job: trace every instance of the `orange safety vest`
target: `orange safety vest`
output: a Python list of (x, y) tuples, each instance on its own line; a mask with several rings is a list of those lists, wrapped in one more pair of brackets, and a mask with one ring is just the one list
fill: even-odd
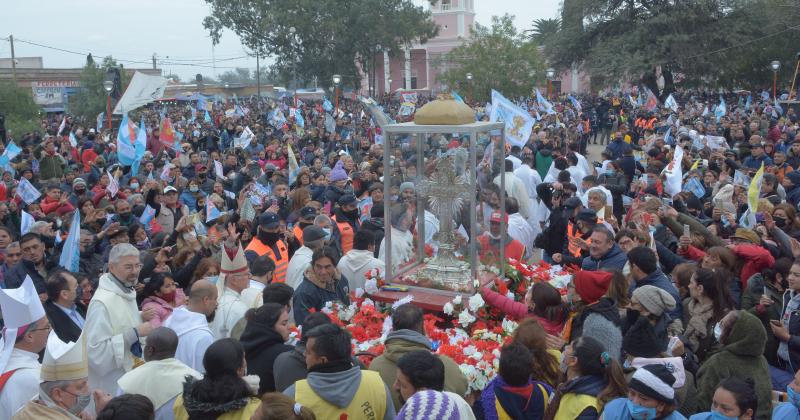
[[(581, 248), (573, 245), (571, 239), (575, 238), (579, 238), (582, 236), (573, 222), (569, 222), (567, 228), (568, 250), (571, 255), (575, 257), (581, 257)], [(591, 237), (584, 240), (587, 244), (591, 243)]]
[(303, 241), (303, 232), (298, 222), (294, 227), (293, 230), (294, 236), (298, 241), (301, 246), (304, 244)]
[[(520, 261), (524, 258), (525, 247), (520, 241), (513, 239), (504, 247), (504, 256), (506, 259), (511, 258)], [(481, 249), (481, 255), (485, 254), (488, 251), (492, 250), (488, 235), (480, 235), (478, 239)]]
[(280, 255), (276, 256), (273, 251), (272, 248), (264, 244), (257, 238), (253, 238), (249, 244), (245, 251), (253, 251), (259, 256), (268, 255), (275, 263), (276, 267), (273, 276), (273, 283), (284, 283), (289, 260), (288, 253), (288, 249), (283, 241), (279, 240), (276, 244)]
[(654, 130), (655, 124), (657, 120), (655, 117), (651, 117), (650, 119), (645, 121), (645, 123), (644, 128), (650, 130)]
[(338, 230), (340, 234), (340, 238), (342, 250), (343, 255), (346, 254), (353, 248), (354, 236), (355, 233), (352, 226), (347, 222), (338, 222), (335, 215), (331, 218), (337, 226)]

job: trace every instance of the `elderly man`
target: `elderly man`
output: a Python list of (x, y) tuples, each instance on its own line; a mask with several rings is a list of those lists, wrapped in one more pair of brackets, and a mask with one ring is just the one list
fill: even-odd
[[(35, 401), (29, 401), (12, 419), (17, 420), (60, 419), (73, 420), (91, 418), (84, 410), (90, 404), (92, 395), (88, 379), (88, 362), (85, 337), (81, 337), (78, 341), (66, 343), (58, 339), (56, 335), (51, 335), (47, 342), (41, 370), (41, 383), (39, 387), (39, 399)], [(100, 400), (99, 395), (95, 395), (95, 401), (97, 405), (101, 405)]]
[(214, 320), (218, 303), (218, 292), (216, 286), (204, 279), (199, 279), (192, 284), (189, 293), (188, 302), (185, 306), (175, 309), (170, 317), (165, 321), (164, 326), (175, 331), (178, 337), (178, 342), (175, 357), (185, 364), (201, 373), (205, 371), (202, 362), (206, 349), (216, 340), (208, 324)]
[(325, 244), (327, 234), (321, 228), (311, 224), (303, 229), (302, 234), (305, 239), (303, 246), (296, 250), (289, 262), (286, 277), (286, 284), (295, 289), (299, 286), (303, 279), (304, 273), (311, 263), (311, 258), (315, 250), (322, 248)]
[(170, 419), (174, 417), (173, 410), (174, 400), (183, 390), (183, 384), (187, 375), (199, 379), (203, 375), (175, 358), (179, 338), (173, 330), (164, 327), (160, 327), (153, 330), (148, 338), (144, 351), (145, 363), (137, 368), (127, 373), (118, 380), (119, 389), (116, 395), (127, 394), (138, 394), (146, 396), (153, 404), (156, 411), (156, 419)]
[(0, 307), (5, 325), (3, 333), (3, 345), (0, 349), (0, 417), (7, 420), (38, 393), (41, 367), (37, 356), (46, 346), (48, 334), (51, 328), (43, 307), (31, 279), (26, 279), (18, 289), (0, 289)]
[(233, 253), (230, 247), (225, 247), (225, 252), (223, 253), (219, 279), (216, 284), (219, 298), (218, 311), (213, 322), (210, 327), (217, 339), (231, 337), (231, 332), (238, 321), (243, 318), (249, 307), (242, 297), (242, 292), (248, 288), (250, 275), (247, 261), (240, 244)]
[(620, 247), (616, 244), (614, 234), (604, 226), (596, 226), (592, 231), (589, 244), (589, 256), (584, 258), (581, 265), (581, 269), (589, 271), (610, 270), (622, 270), (627, 261), (627, 257)]
[(109, 272), (102, 275), (97, 289), (89, 305), (84, 328), (87, 339), (88, 353), (90, 361), (90, 372), (89, 379), (91, 387), (110, 393), (115, 391), (117, 380), (126, 372), (132, 369), (136, 361), (141, 361), (142, 353), (141, 338), (147, 336), (153, 328), (148, 321), (155, 316), (155, 311), (149, 308), (140, 313), (137, 306), (135, 288), (142, 265), (139, 259), (139, 250), (129, 244), (117, 244), (111, 250), (109, 256)]

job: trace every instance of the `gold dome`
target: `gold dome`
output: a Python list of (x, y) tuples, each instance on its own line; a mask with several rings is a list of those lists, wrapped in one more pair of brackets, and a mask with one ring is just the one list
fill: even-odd
[(475, 113), (469, 106), (462, 102), (454, 100), (451, 95), (442, 95), (437, 99), (426, 104), (415, 113), (414, 123), (421, 125), (459, 125), (475, 123)]

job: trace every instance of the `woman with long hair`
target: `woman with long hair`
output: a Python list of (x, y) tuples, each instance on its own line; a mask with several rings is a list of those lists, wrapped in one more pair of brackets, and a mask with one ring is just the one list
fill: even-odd
[(243, 378), (247, 370), (247, 366), (243, 347), (237, 340), (226, 338), (212, 343), (208, 348), (203, 358), (203, 364), (205, 372), (203, 379), (186, 378), (183, 393), (177, 397), (173, 409), (176, 420), (248, 420), (256, 411), (260, 404), (259, 399), (253, 396), (251, 388)]
[(497, 308), (511, 318), (518, 320), (531, 317), (536, 319), (549, 335), (560, 336), (568, 316), (568, 308), (562, 301), (560, 293), (551, 285), (545, 282), (539, 282), (533, 284), (526, 294), (523, 302), (517, 302), (486, 287), (481, 288), (481, 293), (487, 304)]
[(600, 342), (590, 337), (580, 337), (565, 347), (561, 357), (560, 368), (562, 374), (566, 375), (566, 381), (561, 384), (549, 404), (544, 418), (548, 420), (597, 419), (603, 410), (604, 405), (613, 399), (627, 395), (627, 387), (622, 368), (618, 362), (611, 357)]
[[(741, 308), (754, 314), (760, 319), (766, 331), (770, 331), (770, 320), (781, 319), (782, 307), (783, 296), (788, 287), (788, 278), (793, 262), (790, 258), (778, 258), (775, 264), (759, 273), (752, 276), (748, 283), (748, 287), (743, 294)], [(778, 364), (777, 356), (778, 342), (773, 334), (768, 334), (764, 354), (770, 364), (774, 366)]]
[(517, 327), (512, 336), (512, 342), (521, 344), (528, 348), (533, 357), (531, 376), (534, 380), (542, 381), (554, 388), (558, 385), (560, 352), (552, 349), (548, 349), (546, 343), (546, 332), (536, 319), (530, 318), (525, 318)]
[(192, 275), (191, 284), (200, 279), (205, 278), (211, 278), (215, 279), (219, 276), (220, 270), (220, 264), (219, 260), (210, 257), (206, 257), (201, 259), (197, 265)]
[(724, 278), (721, 273), (704, 268), (698, 268), (690, 279), (688, 287), (690, 295), (686, 303), (687, 310), (683, 312), (685, 329), (682, 340), (700, 361), (705, 360), (707, 354), (716, 348), (717, 343), (714, 337), (714, 326), (731, 310), (735, 309), (734, 304)]
[(791, 204), (785, 203), (781, 203), (774, 207), (772, 214), (772, 218), (776, 226), (792, 237), (796, 239), (800, 238), (800, 218), (798, 218), (797, 212)]
[(250, 372), (260, 377), (259, 395), (276, 390), (274, 381), (273, 368), (277, 356), (282, 353), (293, 350), (292, 346), (284, 344), (288, 339), (290, 334), (288, 326), (289, 317), (286, 306), (276, 303), (266, 303), (257, 309), (250, 309), (245, 316), (247, 323), (240, 339), (246, 353), (247, 364)]

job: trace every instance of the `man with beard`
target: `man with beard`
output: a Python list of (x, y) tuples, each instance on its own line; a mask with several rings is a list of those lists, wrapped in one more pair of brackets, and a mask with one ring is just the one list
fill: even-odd
[(72, 192), (70, 195), (68, 200), (72, 206), (77, 208), (81, 199), (85, 198), (94, 199), (94, 193), (87, 190), (87, 185), (86, 181), (82, 178), (75, 178), (72, 182)]
[(338, 200), (339, 205), (333, 212), (332, 220), (335, 224), (336, 229), (334, 233), (334, 242), (340, 250), (340, 255), (347, 254), (353, 247), (353, 243), (355, 232), (359, 229), (360, 223), (356, 197), (352, 194), (344, 194)]
[(274, 261), (276, 266), (273, 281), (281, 283), (285, 282), (289, 259), (288, 249), (286, 243), (281, 239), (282, 235), (280, 231), (280, 219), (276, 213), (266, 212), (259, 217), (259, 223), (257, 236), (252, 239), (245, 251), (253, 251), (259, 256), (267, 255)]
[(218, 303), (218, 291), (214, 284), (205, 279), (199, 279), (191, 285), (188, 295), (188, 302), (185, 306), (175, 309), (170, 317), (165, 321), (164, 326), (173, 330), (178, 335), (178, 344), (175, 353), (175, 358), (201, 373), (205, 372), (202, 361), (207, 348), (216, 340), (208, 324), (214, 320)]

